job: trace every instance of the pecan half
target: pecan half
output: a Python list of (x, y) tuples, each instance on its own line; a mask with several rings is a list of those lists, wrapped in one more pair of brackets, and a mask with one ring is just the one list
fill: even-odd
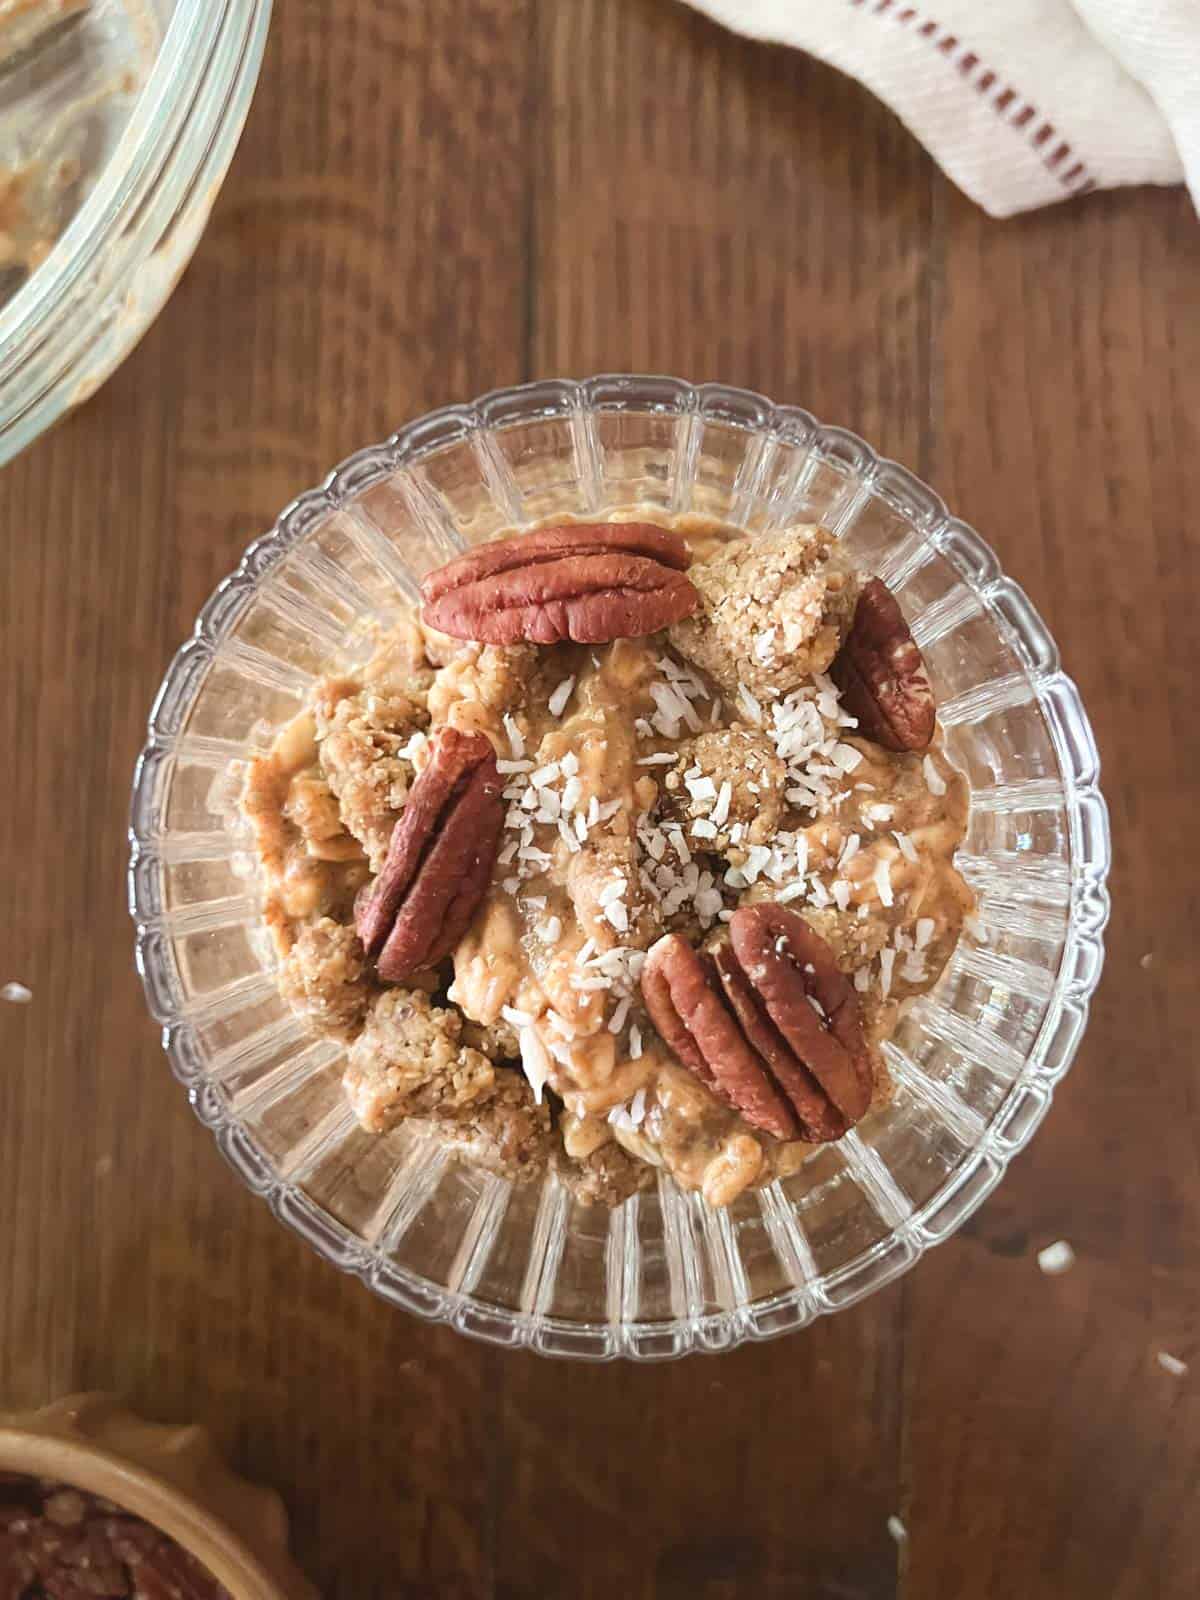
[(926, 749), (934, 732), (936, 705), (924, 661), (894, 596), (882, 580), (875, 577), (862, 587), (850, 632), (829, 671), (840, 690), (845, 709), (858, 719), (860, 734), (892, 751), (914, 751)]
[(502, 786), (492, 745), (484, 735), (443, 727), (431, 737), (429, 762), (414, 782), (391, 836), (384, 865), (374, 883), (361, 893), (355, 916), (356, 929), (368, 955), (377, 956), (378, 976), (394, 983), (441, 960), (458, 942), (488, 886), (503, 822)]
[(828, 946), (798, 914), (773, 903), (741, 908), (729, 922), (729, 939), (712, 954), (694, 949), (678, 934), (667, 935), (650, 950), (642, 973), (642, 996), (656, 1028), (681, 1062), (740, 1112), (748, 1123), (776, 1137), (822, 1142), (839, 1138), (868, 1110), (874, 1076), (853, 986), (838, 969)]
[(671, 530), (645, 523), (559, 525), (481, 545), (426, 576), (422, 584), (424, 622), (446, 634), (491, 644), (575, 642), (593, 644), (653, 633), (689, 615), (699, 602), (697, 592), (684, 573), (690, 558), (685, 539)]

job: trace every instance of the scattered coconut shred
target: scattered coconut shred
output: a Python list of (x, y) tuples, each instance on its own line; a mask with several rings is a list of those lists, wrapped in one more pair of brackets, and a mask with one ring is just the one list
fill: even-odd
[(0, 990), (0, 999), (13, 1004), (27, 1004), (31, 1002), (33, 997), (32, 992), (28, 987), (18, 981), (9, 981)]
[[(752, 844), (741, 862), (718, 877), (695, 858), (728, 822), (733, 800), (732, 782), (714, 780), (695, 765), (683, 774), (691, 810), (687, 825), (643, 812), (637, 818), (637, 885), (616, 871), (597, 893), (598, 910), (619, 940), (632, 926), (631, 886), (655, 904), (666, 922), (688, 907), (705, 932), (733, 917), (724, 891), (739, 892), (765, 880), (779, 902), (848, 911), (855, 886), (843, 874), (865, 842), (858, 833), (850, 835), (830, 877), (810, 870), (808, 838), (801, 832), (781, 832), (771, 844)], [(504, 715), (510, 753), (496, 764), (505, 781), (505, 835), (497, 860), (509, 870), (501, 885), (512, 896), (553, 865), (551, 853), (536, 842), (537, 827), (551, 828), (568, 853), (578, 854), (594, 829), (611, 821), (623, 801), (586, 798), (574, 752), (536, 766), (514, 717)], [(842, 708), (838, 688), (826, 674), (815, 674), (807, 684), (765, 705), (743, 685), (736, 696), (739, 716), (766, 735), (785, 769), (785, 796), (790, 805), (823, 816), (834, 812), (851, 790), (846, 780), (861, 764), (863, 755), (843, 738), (858, 722)], [(723, 704), (693, 669), (665, 652), (655, 660), (659, 675), (648, 687), (654, 710), (634, 723), (641, 741), (678, 740), (717, 725)], [(577, 991), (603, 993), (612, 1008), (606, 1028), (616, 1036), (628, 1029), (627, 1054), (636, 1061), (642, 1054), (642, 1033), (630, 1020), (646, 952), (620, 943), (600, 951), (589, 938), (577, 953), (570, 982)], [(517, 1033), (524, 1070), (539, 1103), (555, 1059), (568, 1067), (575, 1026), (552, 1009), (541, 1020), (504, 1010)], [(888, 996), (898, 962), (902, 978), (919, 983), (926, 975), (923, 953), (935, 930), (933, 919), (924, 918), (912, 935), (899, 929), (878, 958), (882, 993)], [(609, 1121), (632, 1132), (644, 1115), (644, 1096), (612, 1109)], [(895, 904), (889, 861), (883, 859), (869, 881), (885, 908)], [(560, 718), (575, 691), (575, 676), (560, 681), (547, 700), (551, 714)], [(636, 766), (652, 770), (676, 765), (678, 751), (650, 751), (636, 758)], [(561, 937), (562, 920), (552, 915), (537, 925), (536, 934), (550, 946)], [(868, 833), (893, 821), (892, 806), (867, 806)], [(923, 767), (930, 792), (944, 795), (947, 785), (928, 756)], [(911, 838), (894, 831), (897, 852), (912, 862), (919, 858)], [(870, 988), (870, 970), (861, 967), (853, 977), (860, 992)], [(745, 824), (730, 829), (733, 844), (740, 844)], [(526, 908), (546, 904), (533, 896), (520, 896)]]
[(1044, 1274), (1052, 1276), (1060, 1275), (1070, 1270), (1076, 1262), (1076, 1254), (1068, 1242), (1059, 1240), (1039, 1251), (1037, 1257), (1038, 1266)]
[(1172, 1376), (1179, 1377), (1187, 1375), (1189, 1371), (1188, 1364), (1177, 1357), (1165, 1351), (1159, 1351), (1156, 1355), (1156, 1360), (1159, 1367)]

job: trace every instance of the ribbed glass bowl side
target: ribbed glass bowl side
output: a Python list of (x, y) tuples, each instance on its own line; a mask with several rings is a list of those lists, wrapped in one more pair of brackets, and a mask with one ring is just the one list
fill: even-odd
[[(499, 1343), (581, 1358), (664, 1358), (778, 1334), (861, 1298), (899, 1274), (973, 1212), (1036, 1128), (1073, 1056), (1102, 963), (1109, 845), (1095, 746), (1078, 696), (1039, 617), (981, 539), (918, 480), (847, 432), (747, 392), (662, 378), (615, 376), (528, 385), (433, 413), (345, 462), (319, 488), (295, 501), (214, 593), (159, 689), (133, 785), (129, 887), (139, 970), (174, 1071), (240, 1176), (326, 1258), (399, 1306)], [(980, 935), (964, 939), (936, 991), (911, 1007), (888, 1050), (895, 1100), (789, 1178), (715, 1213), (668, 1181), (611, 1214), (577, 1205), (554, 1179), (524, 1190), (448, 1162), (426, 1133), (406, 1126), (380, 1139), (358, 1130), (340, 1091), (341, 1048), (310, 1034), (277, 997), (247, 841), (231, 809), (231, 768), (268, 744), (329, 657), (347, 648), (362, 617), (392, 615), (415, 596), (421, 575), (468, 542), (557, 513), (591, 514), (632, 505), (721, 516), (754, 532), (820, 519), (897, 592), (933, 675), (949, 752), (971, 783), (972, 815), (961, 866), (980, 897)]]

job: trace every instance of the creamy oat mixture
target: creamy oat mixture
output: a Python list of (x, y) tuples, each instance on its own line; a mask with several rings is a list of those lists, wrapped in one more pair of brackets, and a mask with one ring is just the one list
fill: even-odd
[[(924, 752), (893, 752), (863, 736), (828, 673), (851, 625), (862, 582), (821, 529), (799, 527), (751, 540), (709, 519), (656, 519), (688, 538), (699, 608), (659, 633), (602, 644), (483, 644), (445, 636), (413, 617), (377, 637), (367, 666), (320, 679), (309, 707), (248, 770), (241, 805), (254, 828), (283, 993), (314, 1027), (348, 1042), (345, 1090), (363, 1127), (382, 1132), (406, 1117), (426, 1118), (462, 1159), (519, 1180), (553, 1167), (579, 1198), (616, 1205), (663, 1170), (716, 1206), (799, 1165), (814, 1146), (755, 1127), (669, 1051), (650, 1020), (639, 985), (647, 951), (669, 931), (702, 948), (716, 943), (737, 908), (771, 901), (800, 913), (853, 983), (878, 1107), (891, 1092), (879, 1046), (892, 1032), (905, 1001), (936, 983), (973, 904), (953, 861), (967, 822), (967, 788), (934, 739)], [(397, 985), (381, 981), (354, 928), (354, 906), (386, 861), (390, 839), (440, 729), (484, 734), (497, 753), (505, 819), (487, 891), (449, 958)]]

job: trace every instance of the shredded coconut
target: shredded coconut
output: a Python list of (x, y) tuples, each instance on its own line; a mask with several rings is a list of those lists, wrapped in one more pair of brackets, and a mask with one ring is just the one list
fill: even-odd
[(890, 865), (887, 860), (882, 859), (877, 862), (874, 874), (874, 881), (882, 906), (891, 907), (894, 903), (894, 896), (890, 876)]
[(571, 676), (559, 683), (555, 689), (548, 698), (547, 705), (550, 712), (554, 717), (560, 717), (569, 700), (575, 684), (575, 677)]
[(947, 785), (931, 755), (925, 755), (923, 762), (923, 771), (927, 787), (933, 796), (943, 796), (947, 791)]
[(1068, 1242), (1059, 1240), (1039, 1251), (1037, 1257), (1038, 1266), (1045, 1275), (1061, 1275), (1072, 1268), (1076, 1260), (1076, 1254)]
[(889, 995), (892, 983), (893, 969), (896, 957), (896, 951), (890, 948), (884, 948), (879, 955), (881, 974), (881, 992), (884, 998)]
[(523, 1072), (533, 1091), (535, 1102), (541, 1104), (545, 1085), (550, 1076), (552, 1065), (551, 1056), (532, 1025), (519, 1028), (518, 1036)]

